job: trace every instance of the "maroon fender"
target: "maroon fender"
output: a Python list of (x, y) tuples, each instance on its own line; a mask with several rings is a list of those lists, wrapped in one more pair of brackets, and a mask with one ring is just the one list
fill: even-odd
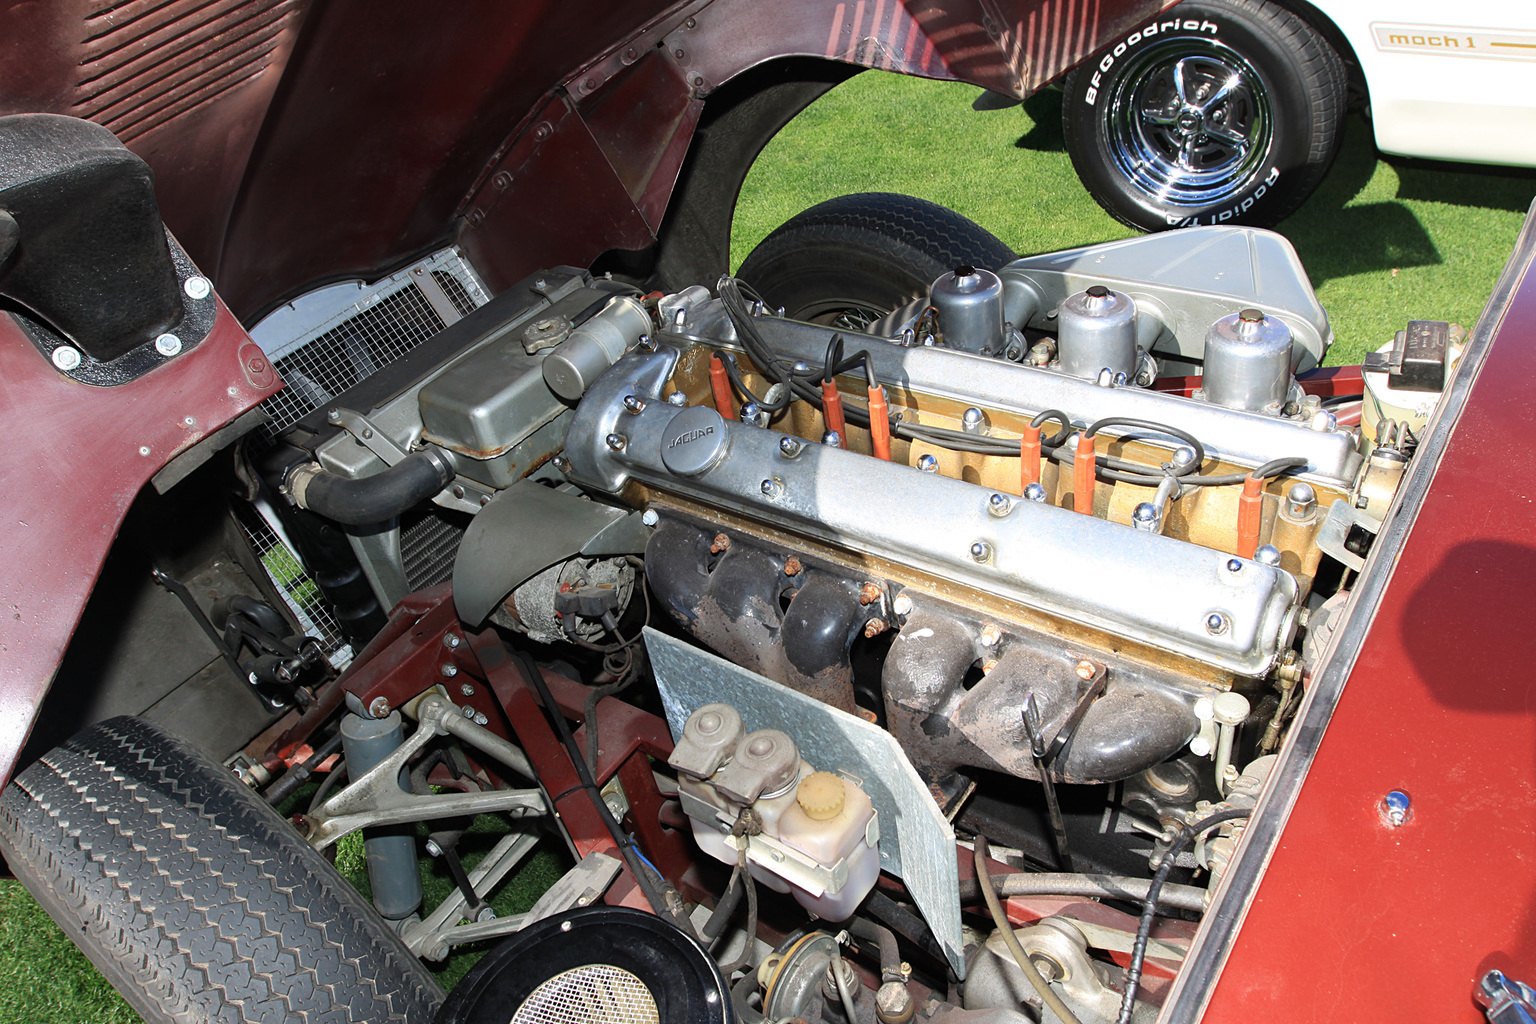
[(0, 316), (0, 435), (7, 440), (0, 457), (5, 523), (0, 536), (0, 714), (0, 786), (7, 781), (126, 512), (136, 495), (165, 464), (281, 388), (276, 372), (222, 302), (209, 337), (170, 362), (129, 383), (105, 388), (81, 384), (59, 373), (9, 316)]

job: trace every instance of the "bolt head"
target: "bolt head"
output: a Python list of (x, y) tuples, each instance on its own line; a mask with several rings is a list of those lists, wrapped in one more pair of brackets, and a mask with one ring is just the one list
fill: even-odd
[(428, 839), (425, 844), (425, 849), (429, 856), (436, 857), (442, 856), (442, 850), (439, 844), (434, 840)]
[(194, 300), (200, 300), (208, 297), (212, 290), (211, 283), (205, 278), (201, 276), (194, 276), (187, 279), (182, 286), (186, 295)]
[(779, 449), (782, 454), (787, 457), (792, 457), (798, 454), (802, 448), (801, 442), (796, 438), (789, 436), (785, 436), (779, 440)]
[(991, 558), (992, 550), (990, 545), (983, 541), (977, 541), (972, 544), (969, 549), (970, 558), (977, 562), (984, 562)]
[(444, 664), (441, 668), (442, 675), (446, 678), (452, 678), (458, 674), (458, 670), (457, 666), (450, 662)]
[(51, 354), (51, 360), (58, 369), (68, 372), (76, 368), (80, 365), (82, 358), (80, 351), (72, 346), (62, 345), (55, 348)]
[(1207, 616), (1205, 623), (1205, 627), (1208, 633), (1214, 636), (1226, 633), (1229, 627), (1229, 624), (1226, 616), (1220, 613), (1212, 613)]
[(886, 631), (888, 625), (885, 620), (877, 617), (867, 621), (864, 630), (864, 636), (867, 638), (872, 638)]
[(473, 721), (477, 713), (473, 707), (469, 706), (463, 706), (461, 709), (461, 713), (464, 718)]
[(905, 616), (910, 614), (913, 607), (913, 603), (910, 597), (903, 593), (895, 597), (892, 603), (893, 612), (900, 616)]
[(916, 465), (921, 472), (933, 473), (938, 471), (938, 461), (935, 456), (928, 454), (924, 454), (918, 458)]
[(1412, 812), (1411, 797), (1403, 790), (1392, 790), (1383, 797), (1381, 804), (1381, 812), (1384, 819), (1390, 827), (1399, 827), (1406, 823)]
[(472, 718), (476, 725), (485, 726), (488, 724), (488, 718), (483, 712), (476, 712)]
[(616, 452), (620, 452), (624, 450), (627, 445), (627, 439), (624, 435), (616, 433), (611, 433), (606, 436), (605, 442), (608, 448)]
[(371, 716), (377, 719), (387, 718), (392, 711), (389, 701), (384, 696), (377, 696), (368, 704), (368, 710)]
[(453, 649), (458, 648), (462, 642), (461, 638), (458, 634), (450, 632), (444, 635), (443, 642), (444, 646)]
[(667, 395), (666, 400), (669, 404), (675, 407), (682, 407), (687, 405), (687, 395), (680, 391), (673, 391)]
[(177, 335), (169, 333), (163, 333), (155, 339), (154, 344), (156, 351), (163, 356), (169, 357), (174, 356), (182, 350), (182, 343)]
[(470, 682), (466, 682), (460, 685), (460, 691), (461, 695), (466, 697), (473, 696), (475, 692), (475, 687)]
[(1075, 671), (1078, 677), (1083, 680), (1087, 680), (1092, 679), (1096, 671), (1095, 667), (1091, 661), (1084, 659), (1078, 661), (1075, 667)]
[(655, 527), (659, 521), (659, 515), (655, 510), (647, 509), (641, 514), (641, 521), (644, 526), (649, 527)]
[(987, 624), (982, 630), (979, 636), (980, 643), (985, 647), (992, 647), (997, 645), (1001, 638), (1001, 630), (996, 624)]

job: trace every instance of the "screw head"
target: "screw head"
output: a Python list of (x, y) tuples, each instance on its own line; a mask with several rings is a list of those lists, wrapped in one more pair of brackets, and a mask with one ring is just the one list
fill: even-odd
[(441, 674), (446, 678), (451, 678), (457, 675), (459, 670), (455, 664), (449, 662), (441, 666)]
[(627, 439), (624, 435), (616, 433), (611, 433), (606, 436), (605, 441), (608, 448), (616, 452), (621, 452), (627, 447)]
[(51, 359), (54, 365), (59, 369), (67, 372), (74, 369), (80, 365), (82, 358), (80, 351), (71, 346), (62, 345), (55, 348), (51, 354)]
[(1392, 790), (1385, 795), (1381, 802), (1381, 812), (1384, 819), (1389, 826), (1394, 828), (1402, 826), (1410, 818), (1412, 811), (1411, 799), (1407, 793), (1401, 790)]
[(460, 689), (461, 695), (467, 697), (473, 696), (475, 692), (475, 688), (472, 683), (466, 682), (461, 684)]
[(656, 526), (659, 521), (659, 515), (655, 510), (647, 509), (641, 514), (641, 521), (644, 526), (651, 527)]
[(892, 603), (893, 612), (897, 615), (901, 616), (905, 616), (911, 613), (913, 606), (913, 602), (909, 596), (904, 593), (896, 596)]
[(1223, 634), (1227, 632), (1229, 625), (1227, 617), (1221, 613), (1213, 612), (1208, 615), (1205, 621), (1205, 627), (1208, 633), (1214, 636)]
[(182, 286), (186, 295), (195, 300), (200, 300), (208, 297), (212, 290), (211, 283), (205, 278), (201, 276), (194, 276), (187, 279)]
[(458, 634), (450, 632), (444, 635), (443, 642), (444, 646), (450, 649), (455, 649), (459, 647), (462, 641)]
[(977, 541), (972, 544), (969, 549), (969, 553), (972, 560), (979, 563), (988, 561), (992, 555), (992, 549), (991, 545), (984, 541)]
[(793, 457), (799, 454), (802, 449), (802, 445), (800, 441), (793, 437), (786, 435), (780, 439), (778, 446), (781, 453), (786, 457)]
[(687, 405), (687, 396), (681, 391), (674, 391), (667, 395), (666, 400), (669, 404), (675, 407), (682, 407)]
[(760, 487), (762, 494), (770, 498), (779, 496), (783, 490), (783, 486), (777, 479), (769, 478), (762, 481)]
[(368, 705), (369, 714), (376, 719), (386, 718), (391, 712), (391, 707), (389, 701), (384, 696), (377, 696)]
[(177, 335), (169, 333), (163, 333), (155, 339), (154, 344), (156, 351), (163, 356), (169, 357), (174, 356), (182, 350), (182, 343)]
[(928, 454), (924, 454), (918, 458), (916, 465), (920, 471), (928, 473), (933, 473), (937, 472), (939, 464), (935, 456)]

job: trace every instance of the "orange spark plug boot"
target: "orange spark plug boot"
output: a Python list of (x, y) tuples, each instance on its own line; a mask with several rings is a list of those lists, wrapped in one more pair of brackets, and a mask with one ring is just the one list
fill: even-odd
[(1040, 476), (1041, 442), (1041, 430), (1037, 427), (1025, 425), (1020, 444), (1021, 466), (1021, 479), (1020, 494), (1032, 483), (1038, 483)]
[(1096, 473), (1096, 457), (1093, 439), (1080, 431), (1077, 445), (1074, 466), (1074, 505), (1076, 510), (1085, 514), (1092, 515)]
[(837, 432), (842, 439), (845, 447), (847, 442), (846, 426), (841, 399), (835, 381), (828, 380), (822, 382), (823, 411), (825, 430)]
[(883, 389), (878, 386), (869, 386), (868, 391), (868, 404), (870, 420), (871, 445), (874, 456), (887, 461), (891, 459), (890, 438), (890, 426), (888, 408)]
[(724, 364), (721, 358), (717, 355), (711, 358), (710, 369), (711, 387), (717, 411), (724, 419), (731, 420), (735, 418), (733, 406), (733, 397), (731, 384)]
[(1244, 481), (1242, 494), (1239, 502), (1237, 554), (1243, 558), (1253, 558), (1257, 548), (1262, 519), (1264, 481), (1250, 474)]

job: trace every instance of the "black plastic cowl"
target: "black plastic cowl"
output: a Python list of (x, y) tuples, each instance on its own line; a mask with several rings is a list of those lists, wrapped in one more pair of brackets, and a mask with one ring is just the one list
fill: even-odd
[(19, 303), (93, 359), (106, 363), (174, 328), (184, 315), (180, 284), (154, 194), (153, 175), (148, 165), (103, 127), (81, 119), (51, 114), (18, 114), (0, 119), (0, 295)]

